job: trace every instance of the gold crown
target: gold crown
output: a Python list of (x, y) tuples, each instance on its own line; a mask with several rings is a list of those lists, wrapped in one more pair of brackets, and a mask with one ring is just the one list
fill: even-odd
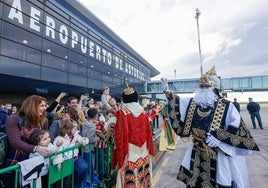
[(134, 93), (134, 89), (130, 87), (127, 87), (124, 91), (125, 96), (126, 95), (129, 95)]
[(201, 75), (200, 79), (199, 80), (199, 85), (203, 85), (212, 86), (212, 84), (208, 76), (206, 75)]
[(210, 70), (205, 73), (206, 74), (201, 75), (199, 82), (199, 85), (204, 85), (208, 86), (219, 87), (219, 79), (217, 78), (217, 74), (215, 68), (215, 64)]
[(205, 73), (207, 76), (217, 76), (216, 70), (215, 69), (215, 65), (213, 65), (213, 66), (210, 70)]

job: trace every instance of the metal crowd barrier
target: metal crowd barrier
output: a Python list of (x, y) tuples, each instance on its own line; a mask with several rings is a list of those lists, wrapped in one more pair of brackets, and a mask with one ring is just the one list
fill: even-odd
[[(45, 158), (49, 158), (49, 162), (48, 183), (48, 188), (50, 188), (55, 182), (60, 181), (61, 183), (61, 188), (63, 188), (63, 179), (68, 176), (71, 175), (72, 177), (72, 187), (74, 187), (74, 150), (77, 149), (81, 149), (81, 154), (83, 154), (83, 147), (80, 146), (82, 145), (76, 145), (57, 152), (57, 153), (51, 155)], [(14, 181), (14, 188), (16, 188), (20, 187), (19, 184), (19, 178), (20, 166), (21, 165), (17, 164), (6, 168), (0, 169), (0, 175), (2, 175), (6, 173), (15, 173), (15, 179), (9, 181)], [(72, 158), (68, 159), (63, 161), (61, 168), (61, 170), (58, 170), (56, 165), (52, 165), (52, 161), (53, 157), (60, 154), (64, 154), (64, 153), (69, 151), (72, 150)], [(36, 188), (36, 180), (33, 180), (33, 188)]]

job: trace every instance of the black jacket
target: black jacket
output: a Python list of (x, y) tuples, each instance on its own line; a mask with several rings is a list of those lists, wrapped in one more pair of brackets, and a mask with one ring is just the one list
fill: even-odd
[(0, 130), (3, 131), (4, 131), (4, 126), (6, 122), (8, 115), (8, 110), (6, 108), (0, 107)]
[(260, 109), (260, 105), (258, 103), (254, 102), (249, 102), (247, 105), (247, 111), (248, 109), (249, 113), (253, 113), (259, 111)]

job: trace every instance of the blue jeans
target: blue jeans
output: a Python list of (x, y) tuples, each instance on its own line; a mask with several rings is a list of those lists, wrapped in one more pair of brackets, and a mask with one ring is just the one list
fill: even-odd
[(77, 156), (79, 157), (75, 160), (74, 164), (75, 176), (75, 183), (74, 181), (75, 188), (79, 188), (81, 187), (83, 182), (85, 181), (88, 169), (88, 165), (86, 161), (80, 156)]
[(253, 128), (256, 128), (255, 118), (255, 116), (257, 120), (260, 128), (262, 129), (263, 127), (260, 114), (258, 110), (257, 112), (254, 112), (250, 113), (251, 119), (253, 126)]
[(92, 157), (92, 153), (90, 152), (84, 152), (83, 155), (84, 159), (87, 163), (88, 164), (87, 177), (87, 181), (89, 184), (89, 180), (91, 184), (93, 181), (93, 177), (97, 174), (95, 174), (93, 162)]

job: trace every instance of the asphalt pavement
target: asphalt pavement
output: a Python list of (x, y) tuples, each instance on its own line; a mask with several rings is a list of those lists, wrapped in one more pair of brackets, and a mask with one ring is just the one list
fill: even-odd
[[(248, 167), (248, 171), (250, 183), (250, 188), (264, 188), (268, 187), (268, 114), (268, 104), (261, 104), (261, 114), (264, 130), (259, 129), (257, 121), (257, 129), (253, 129), (250, 117), (247, 111), (245, 105), (241, 105), (241, 115), (255, 140), (261, 151), (252, 154), (247, 156), (246, 157)], [(153, 174), (153, 188), (186, 188), (185, 184), (181, 182), (176, 179), (178, 170), (185, 153), (189, 144), (190, 144), (190, 140), (177, 138), (178, 143), (175, 150), (166, 152), (165, 153), (154, 167)]]

